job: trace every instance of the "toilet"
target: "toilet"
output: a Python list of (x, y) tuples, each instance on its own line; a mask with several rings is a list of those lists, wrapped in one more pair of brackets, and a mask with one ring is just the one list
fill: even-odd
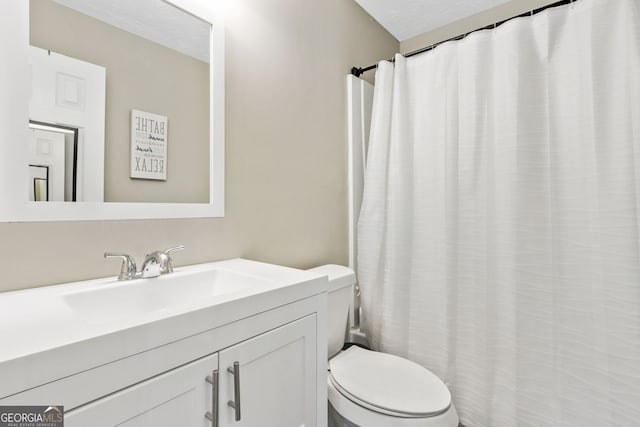
[(309, 270), (329, 276), (328, 298), (328, 316), (329, 320), (328, 335), (328, 375), (329, 427), (458, 427), (458, 417), (446, 385), (435, 375), (420, 365), (406, 359), (392, 355), (368, 350), (359, 346), (351, 346), (342, 351), (350, 325), (349, 318), (353, 301), (354, 272), (349, 268), (337, 265), (325, 265)]

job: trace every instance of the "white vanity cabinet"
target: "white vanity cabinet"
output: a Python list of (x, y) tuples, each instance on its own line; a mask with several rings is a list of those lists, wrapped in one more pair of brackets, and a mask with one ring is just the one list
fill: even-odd
[[(201, 426), (281, 426), (316, 426), (316, 315), (310, 315), (175, 369), (70, 411), (65, 416), (65, 425), (69, 427), (100, 426), (141, 426), (152, 427)], [(239, 384), (235, 380), (235, 370), (239, 371)], [(217, 406), (217, 425), (213, 418)], [(234, 402), (235, 408), (227, 403)]]
[[(324, 427), (327, 423), (326, 365), (327, 343), (327, 278), (316, 273), (239, 259), (179, 268), (168, 277), (122, 283), (109, 279), (74, 283), (43, 289), (0, 295), (0, 337), (13, 346), (0, 347), (0, 405), (63, 406), (66, 427), (108, 426), (227, 427)], [(147, 308), (146, 312), (126, 311), (133, 306)], [(39, 315), (27, 319), (23, 314), (29, 310)], [(40, 325), (38, 319), (51, 319)]]

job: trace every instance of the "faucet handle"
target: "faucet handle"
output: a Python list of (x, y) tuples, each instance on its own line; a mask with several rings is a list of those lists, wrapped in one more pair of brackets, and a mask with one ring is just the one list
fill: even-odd
[(165, 250), (164, 253), (168, 255), (172, 252), (175, 251), (179, 250), (183, 250), (184, 249), (184, 245), (179, 245)]
[(184, 245), (180, 245), (165, 250), (163, 253), (167, 255), (165, 272), (168, 273), (173, 272), (172, 262), (172, 258), (170, 255), (170, 253), (175, 251), (182, 250), (184, 249)]
[(117, 280), (126, 280), (135, 279), (137, 272), (137, 267), (134, 259), (129, 255), (124, 253), (104, 252), (104, 259), (111, 258), (119, 258), (123, 260), (120, 273)]

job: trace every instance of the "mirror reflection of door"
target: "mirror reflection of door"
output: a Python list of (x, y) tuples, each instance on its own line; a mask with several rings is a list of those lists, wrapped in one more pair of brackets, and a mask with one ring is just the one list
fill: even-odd
[[(72, 164), (75, 172), (72, 180), (67, 177), (64, 186), (56, 183), (64, 178), (53, 174), (65, 172), (56, 168), (50, 169), (49, 201), (103, 201), (104, 185), (104, 138), (106, 69), (100, 66), (36, 47), (29, 46), (29, 57), (32, 87), (29, 103), (30, 129), (38, 124), (46, 126), (40, 132), (30, 131), (31, 139), (38, 138), (42, 140), (60, 138), (56, 133), (61, 133), (65, 129), (75, 133), (75, 162), (71, 163), (69, 155), (65, 155), (65, 160), (58, 158), (56, 164), (66, 163), (68, 170)], [(52, 142), (48, 144), (31, 142), (35, 154), (43, 155), (41, 146), (55, 147), (59, 146)], [(50, 158), (60, 154), (52, 147)], [(42, 164), (30, 158), (29, 158), (30, 164)], [(71, 148), (66, 148), (64, 152), (69, 152)], [(71, 189), (71, 182), (75, 183)]]
[(28, 188), (30, 201), (76, 201), (77, 164), (78, 130), (63, 126), (32, 121), (29, 125), (29, 141), (28, 148), (29, 178)]

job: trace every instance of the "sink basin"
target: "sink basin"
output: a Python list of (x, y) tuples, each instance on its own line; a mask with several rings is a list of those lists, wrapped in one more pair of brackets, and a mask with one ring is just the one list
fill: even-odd
[(143, 316), (151, 313), (165, 311), (172, 308), (203, 303), (217, 297), (230, 296), (252, 289), (272, 284), (271, 280), (225, 269), (212, 269), (200, 271), (176, 272), (154, 278), (110, 282), (86, 289), (63, 294), (62, 299), (74, 312), (90, 323), (103, 322), (122, 318)]

